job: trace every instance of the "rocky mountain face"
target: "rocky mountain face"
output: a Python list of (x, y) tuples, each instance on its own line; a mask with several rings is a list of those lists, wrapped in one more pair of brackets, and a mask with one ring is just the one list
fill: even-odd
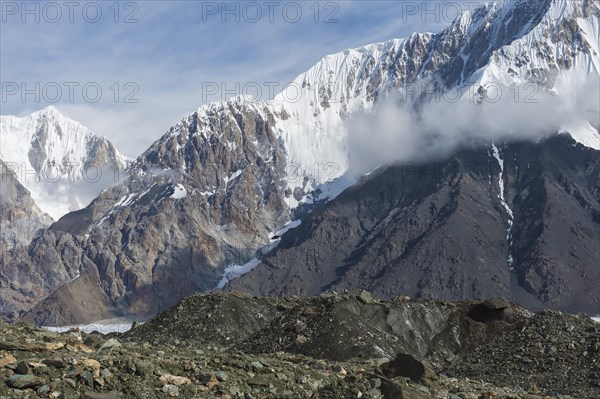
[(573, 316), (549, 311), (533, 314), (519, 306), (499, 298), (484, 301), (446, 302), (401, 297), (386, 301), (374, 300), (367, 291), (304, 298), (259, 298), (240, 293), (196, 295), (187, 298), (147, 323), (135, 326), (127, 333), (87, 334), (75, 329), (59, 334), (20, 323), (11, 325), (0, 323), (0, 397), (27, 397), (136, 398), (159, 397), (202, 398), (316, 398), (333, 399), (358, 397), (373, 399), (493, 398), (538, 399), (546, 398), (593, 399), (599, 396), (600, 325), (584, 315)]
[(0, 261), (0, 301), (3, 317), (14, 321), (15, 312), (23, 307), (30, 307), (79, 275), (82, 262), (80, 243), (73, 237), (44, 230), (54, 222), (49, 213), (57, 218), (68, 211), (81, 208), (97, 195), (102, 189), (119, 180), (128, 160), (120, 154), (109, 141), (92, 133), (80, 124), (65, 117), (52, 106), (24, 117), (4, 116), (0, 117), (0, 163), (2, 174), (0, 185), (0, 238), (2, 246), (2, 257)]
[(66, 213), (83, 208), (106, 187), (116, 182), (127, 164), (127, 158), (121, 155), (107, 139), (96, 135), (80, 124), (60, 114), (55, 107), (50, 106), (39, 111), (23, 117), (8, 116), (4, 115), (0, 117), (0, 158), (14, 173), (19, 182), (28, 189), (37, 205), (56, 220)]
[[(106, 190), (85, 209), (67, 215), (50, 227), (47, 236), (77, 241), (77, 257), (65, 257), (63, 251), (57, 251), (57, 269), (73, 267), (96, 282), (94, 289), (77, 280), (61, 288), (31, 311), (38, 323), (64, 324), (79, 321), (84, 313), (86, 322), (105, 317), (105, 309), (115, 309), (116, 314), (134, 314), (140, 317), (149, 317), (171, 305), (179, 298), (215, 287), (220, 280), (224, 265), (243, 262), (269, 239), (269, 234), (290, 218), (285, 203), (285, 186), (280, 182), (284, 174), (285, 154), (269, 126), (270, 115), (239, 99), (209, 108), (192, 116), (175, 127), (137, 159), (122, 182)], [(80, 293), (97, 289), (105, 293), (100, 315), (88, 308), (78, 297)], [(47, 308), (58, 309), (66, 297), (71, 312), (53, 313)], [(34, 248), (30, 253), (55, 244), (50, 240)], [(22, 261), (33, 266), (36, 260), (29, 256)]]
[[(104, 190), (86, 207), (64, 216), (23, 250), (10, 251), (5, 258), (0, 285), (4, 289), (1, 316), (13, 320), (22, 316), (41, 324), (67, 324), (124, 315), (148, 318), (191, 293), (217, 288), (232, 267), (246, 271), (279, 242), (278, 256), (293, 245), (273, 237), (288, 222), (355, 183), (347, 174), (349, 166), (347, 122), (352, 114), (375, 109), (379, 98), (391, 92), (405, 90), (407, 85), (428, 82), (439, 92), (456, 88), (483, 96), (491, 83), (507, 86), (531, 81), (559, 94), (560, 82), (584, 82), (588, 76), (598, 76), (598, 1), (524, 0), (491, 3), (464, 14), (439, 34), (424, 33), (326, 56), (268, 104), (244, 98), (206, 105), (176, 125), (130, 165), (121, 181)], [(513, 296), (524, 287), (523, 302), (531, 304), (543, 303), (571, 310), (581, 305), (574, 292), (560, 294), (561, 300), (545, 295), (551, 289), (570, 290), (543, 273), (539, 265), (548, 250), (543, 234), (534, 240), (540, 220), (515, 218), (514, 232), (508, 231), (511, 217), (505, 206), (517, 195), (507, 186), (506, 201), (486, 197), (501, 192), (497, 181), (487, 177), (486, 171), (464, 176), (451, 172), (452, 184), (441, 178), (406, 192), (406, 198), (392, 198), (399, 186), (391, 181), (389, 207), (395, 207), (406, 231), (383, 229), (379, 234), (391, 234), (384, 252), (395, 260), (401, 251), (394, 242), (419, 241), (419, 235), (444, 224), (445, 217), (458, 225), (437, 230), (442, 244), (465, 246), (459, 234), (470, 235), (467, 226), (477, 231), (475, 243), (484, 248), (494, 247), (503, 255), (484, 262), (467, 262), (464, 255), (449, 256), (441, 261), (424, 256), (422, 269), (429, 279), (419, 279), (418, 263), (413, 264), (413, 278), (397, 287), (420, 286), (419, 293), (450, 298), (482, 295), (487, 290)], [(327, 242), (341, 242), (346, 234), (354, 237), (332, 249), (333, 266), (350, 255), (346, 252), (373, 222), (384, 216), (370, 204), (360, 218), (326, 234), (316, 233)], [(597, 133), (585, 119), (570, 132), (578, 141), (597, 148)], [(299, 291), (317, 292), (313, 274), (314, 258), (297, 263), (306, 287)], [(569, 276), (591, 282), (577, 273), (588, 265), (585, 255), (598, 253), (574, 244), (580, 264)], [(527, 243), (511, 239), (526, 230), (538, 252), (519, 247)], [(477, 161), (492, 164), (495, 158), (488, 149), (471, 154)], [(481, 287), (473, 286), (473, 271), (490, 278)], [(265, 288), (278, 277), (291, 292), (296, 289), (279, 275), (266, 278)], [(583, 236), (597, 237), (597, 230), (588, 230), (589, 221), (583, 221)], [(420, 220), (410, 224), (405, 214), (418, 209)], [(597, 207), (597, 197), (582, 195), (588, 207)], [(363, 266), (344, 263), (348, 273), (355, 275)], [(298, 228), (308, 236), (307, 228), (318, 227), (309, 219)], [(22, 269), (37, 277), (30, 281), (17, 277)], [(536, 145), (525, 162), (536, 163)], [(577, 180), (577, 193), (592, 188)], [(434, 272), (437, 265), (451, 265), (450, 271)], [(472, 209), (493, 209), (481, 218)], [(543, 260), (552, 270), (561, 268), (552, 262)], [(386, 295), (393, 295), (393, 285), (387, 284)], [(511, 272), (508, 257), (512, 255), (515, 271)], [(431, 200), (432, 204), (417, 204), (410, 201)], [(551, 169), (574, 178), (573, 172)], [(368, 183), (360, 183), (349, 192), (355, 192)], [(51, 269), (52, 277), (47, 281), (42, 278)], [(519, 267), (528, 270), (515, 278)], [(311, 219), (325, 214), (317, 209)], [(576, 208), (575, 217), (587, 214)], [(333, 275), (322, 279), (333, 284)], [(445, 283), (450, 274), (457, 280)], [(88, 308), (91, 297), (97, 306)], [(324, 264), (329, 273), (336, 269)]]
[(484, 298), (490, 295), (503, 295), (532, 308), (551, 307), (573, 312), (597, 313), (600, 308), (599, 276), (600, 252), (598, 245), (600, 226), (600, 153), (578, 144), (565, 134), (536, 143), (522, 142), (464, 150), (447, 159), (419, 164), (413, 163), (382, 168), (304, 218), (300, 226), (284, 234), (278, 247), (264, 257), (257, 268), (230, 283), (231, 288), (263, 295), (314, 295), (324, 291), (365, 288), (383, 299), (403, 294), (412, 296), (451, 299)]
[[(24, 309), (30, 308), (50, 294), (74, 280), (80, 275), (80, 265), (86, 265), (87, 259), (83, 258), (80, 242), (77, 238), (63, 233), (57, 234), (47, 230), (42, 230), (29, 246), (25, 245), (17, 246), (10, 250), (4, 251), (2, 261), (0, 265), (0, 306), (4, 319), (8, 321), (15, 321)], [(91, 286), (84, 291), (92, 290)]]
[(32, 240), (38, 230), (49, 226), (52, 222), (51, 217), (40, 210), (32, 199), (28, 190), (21, 185), (14, 173), (1, 159), (0, 161), (0, 242), (3, 247), (3, 253), (14, 248), (16, 245), (28, 245)]

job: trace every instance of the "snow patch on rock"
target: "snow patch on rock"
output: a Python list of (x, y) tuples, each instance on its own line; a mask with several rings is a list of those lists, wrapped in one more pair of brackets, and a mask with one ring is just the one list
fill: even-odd
[(176, 184), (178, 185), (174, 186), (174, 191), (172, 195), (171, 194), (171, 198), (176, 199), (176, 200), (179, 199), (185, 198), (187, 195), (187, 191), (183, 185), (181, 184)]

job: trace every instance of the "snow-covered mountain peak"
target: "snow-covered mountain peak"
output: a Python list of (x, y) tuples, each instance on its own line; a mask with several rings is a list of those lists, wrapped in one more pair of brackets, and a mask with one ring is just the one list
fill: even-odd
[(49, 118), (55, 118), (57, 119), (66, 118), (65, 116), (61, 114), (57, 108), (53, 105), (50, 105), (38, 111), (31, 113), (32, 116), (40, 115), (41, 116), (45, 116)]
[(258, 104), (260, 104), (260, 101), (255, 100), (253, 96), (244, 94), (245, 95), (237, 95), (226, 100), (212, 102), (201, 106), (196, 111), (198, 115), (205, 115), (216, 111), (223, 110), (228, 110), (232, 107), (236, 108), (243, 107), (254, 107)]
[[(466, 93), (475, 92), (492, 84), (508, 87), (533, 82), (543, 90), (560, 95), (573, 86), (572, 82), (585, 82), (589, 75), (598, 77), (598, 1), (542, 0), (506, 0), (491, 2), (464, 13), (440, 33), (415, 33), (404, 38), (371, 44), (325, 56), (312, 67), (300, 75), (270, 102), (257, 101), (248, 96), (237, 96), (229, 100), (206, 104), (174, 126), (138, 159), (137, 165), (143, 165), (143, 169), (168, 168), (185, 174), (205, 151), (202, 147), (223, 148), (227, 151), (239, 151), (241, 142), (234, 136), (251, 124), (265, 125), (278, 136), (285, 153), (287, 163), (292, 165), (295, 172), (305, 177), (290, 179), (288, 190), (300, 189), (305, 193), (342, 176), (349, 168), (347, 123), (354, 113), (371, 111), (379, 98), (425, 82), (434, 82), (437, 90), (461, 89)], [(585, 121), (563, 127), (585, 145), (597, 147), (597, 131)], [(290, 199), (289, 205), (294, 208), (298, 201)], [(235, 172), (236, 165), (232, 164), (228, 173)], [(213, 187), (198, 188), (209, 192)], [(259, 150), (258, 142), (251, 149)]]
[[(16, 177), (31, 193), (32, 198), (41, 209), (56, 219), (68, 212), (82, 208), (106, 186), (113, 183), (119, 171), (124, 169), (128, 161), (107, 139), (96, 135), (79, 123), (61, 114), (56, 107), (50, 106), (22, 117), (12, 116), (0, 116), (0, 158), (13, 170)], [(109, 171), (114, 169), (114, 175)]]
[[(600, 2), (596, 0), (573, 1), (569, 0), (521, 0), (512, 5), (508, 2), (506, 7), (512, 7), (513, 14), (507, 14), (500, 9), (495, 12), (497, 22), (494, 26), (504, 26), (504, 33), (495, 28), (499, 37), (513, 31), (518, 32), (502, 45), (495, 48), (490, 52), (487, 63), (473, 73), (464, 81), (463, 85), (486, 88), (490, 86), (505, 87), (507, 92), (520, 85), (529, 85), (529, 93), (522, 92), (517, 101), (524, 101), (533, 96), (536, 102), (546, 94), (551, 94), (567, 99), (575, 100), (597, 90), (600, 74), (600, 48), (599, 44)], [(576, 140), (589, 147), (600, 149), (600, 138), (598, 127), (600, 115), (594, 112), (578, 120), (565, 121), (562, 130), (568, 131)], [(516, 19), (518, 25), (511, 27)]]
[(393, 65), (401, 55), (403, 48), (424, 45), (430, 40), (432, 33), (415, 33), (406, 38), (394, 39), (383, 42), (370, 44), (338, 53), (325, 56), (311, 68), (294, 79), (290, 85), (274, 98), (273, 105), (276, 109), (281, 107), (293, 110), (297, 110), (306, 106), (313, 107), (316, 103), (327, 109), (332, 101), (347, 105), (351, 102), (352, 98), (361, 96), (372, 97), (374, 90), (393, 82), (385, 81), (372, 81), (371, 78), (376, 78), (381, 68)]

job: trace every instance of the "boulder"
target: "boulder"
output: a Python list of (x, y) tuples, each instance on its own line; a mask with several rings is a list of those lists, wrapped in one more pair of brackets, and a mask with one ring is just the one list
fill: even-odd
[(426, 385), (430, 385), (435, 382), (438, 378), (434, 371), (425, 363), (408, 354), (399, 353), (394, 360), (384, 363), (380, 367), (380, 369), (385, 376), (389, 378), (404, 377), (409, 378), (413, 381)]
[(7, 380), (8, 387), (9, 386), (12, 388), (19, 389), (36, 388), (45, 385), (46, 381), (44, 379), (28, 374), (26, 375), (16, 374), (12, 376)]

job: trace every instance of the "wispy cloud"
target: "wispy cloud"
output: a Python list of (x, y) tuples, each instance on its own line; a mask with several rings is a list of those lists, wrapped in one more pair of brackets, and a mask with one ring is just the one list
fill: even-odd
[[(379, 166), (407, 162), (419, 162), (446, 157), (459, 147), (492, 142), (500, 143), (513, 140), (538, 140), (543, 137), (574, 127), (581, 126), (582, 121), (589, 121), (596, 126), (600, 117), (596, 110), (600, 109), (600, 81), (598, 76), (591, 76), (577, 85), (563, 87), (560, 96), (543, 90), (536, 91), (533, 96), (529, 85), (512, 87), (510, 93), (485, 99), (472, 90), (454, 90), (442, 96), (437, 96), (424, 103), (417, 100), (417, 96), (407, 95), (401, 91), (392, 93), (389, 97), (381, 101), (373, 112), (356, 113), (347, 121), (349, 157), (351, 173), (356, 177), (361, 176)], [(514, 93), (527, 93), (517, 97)]]

